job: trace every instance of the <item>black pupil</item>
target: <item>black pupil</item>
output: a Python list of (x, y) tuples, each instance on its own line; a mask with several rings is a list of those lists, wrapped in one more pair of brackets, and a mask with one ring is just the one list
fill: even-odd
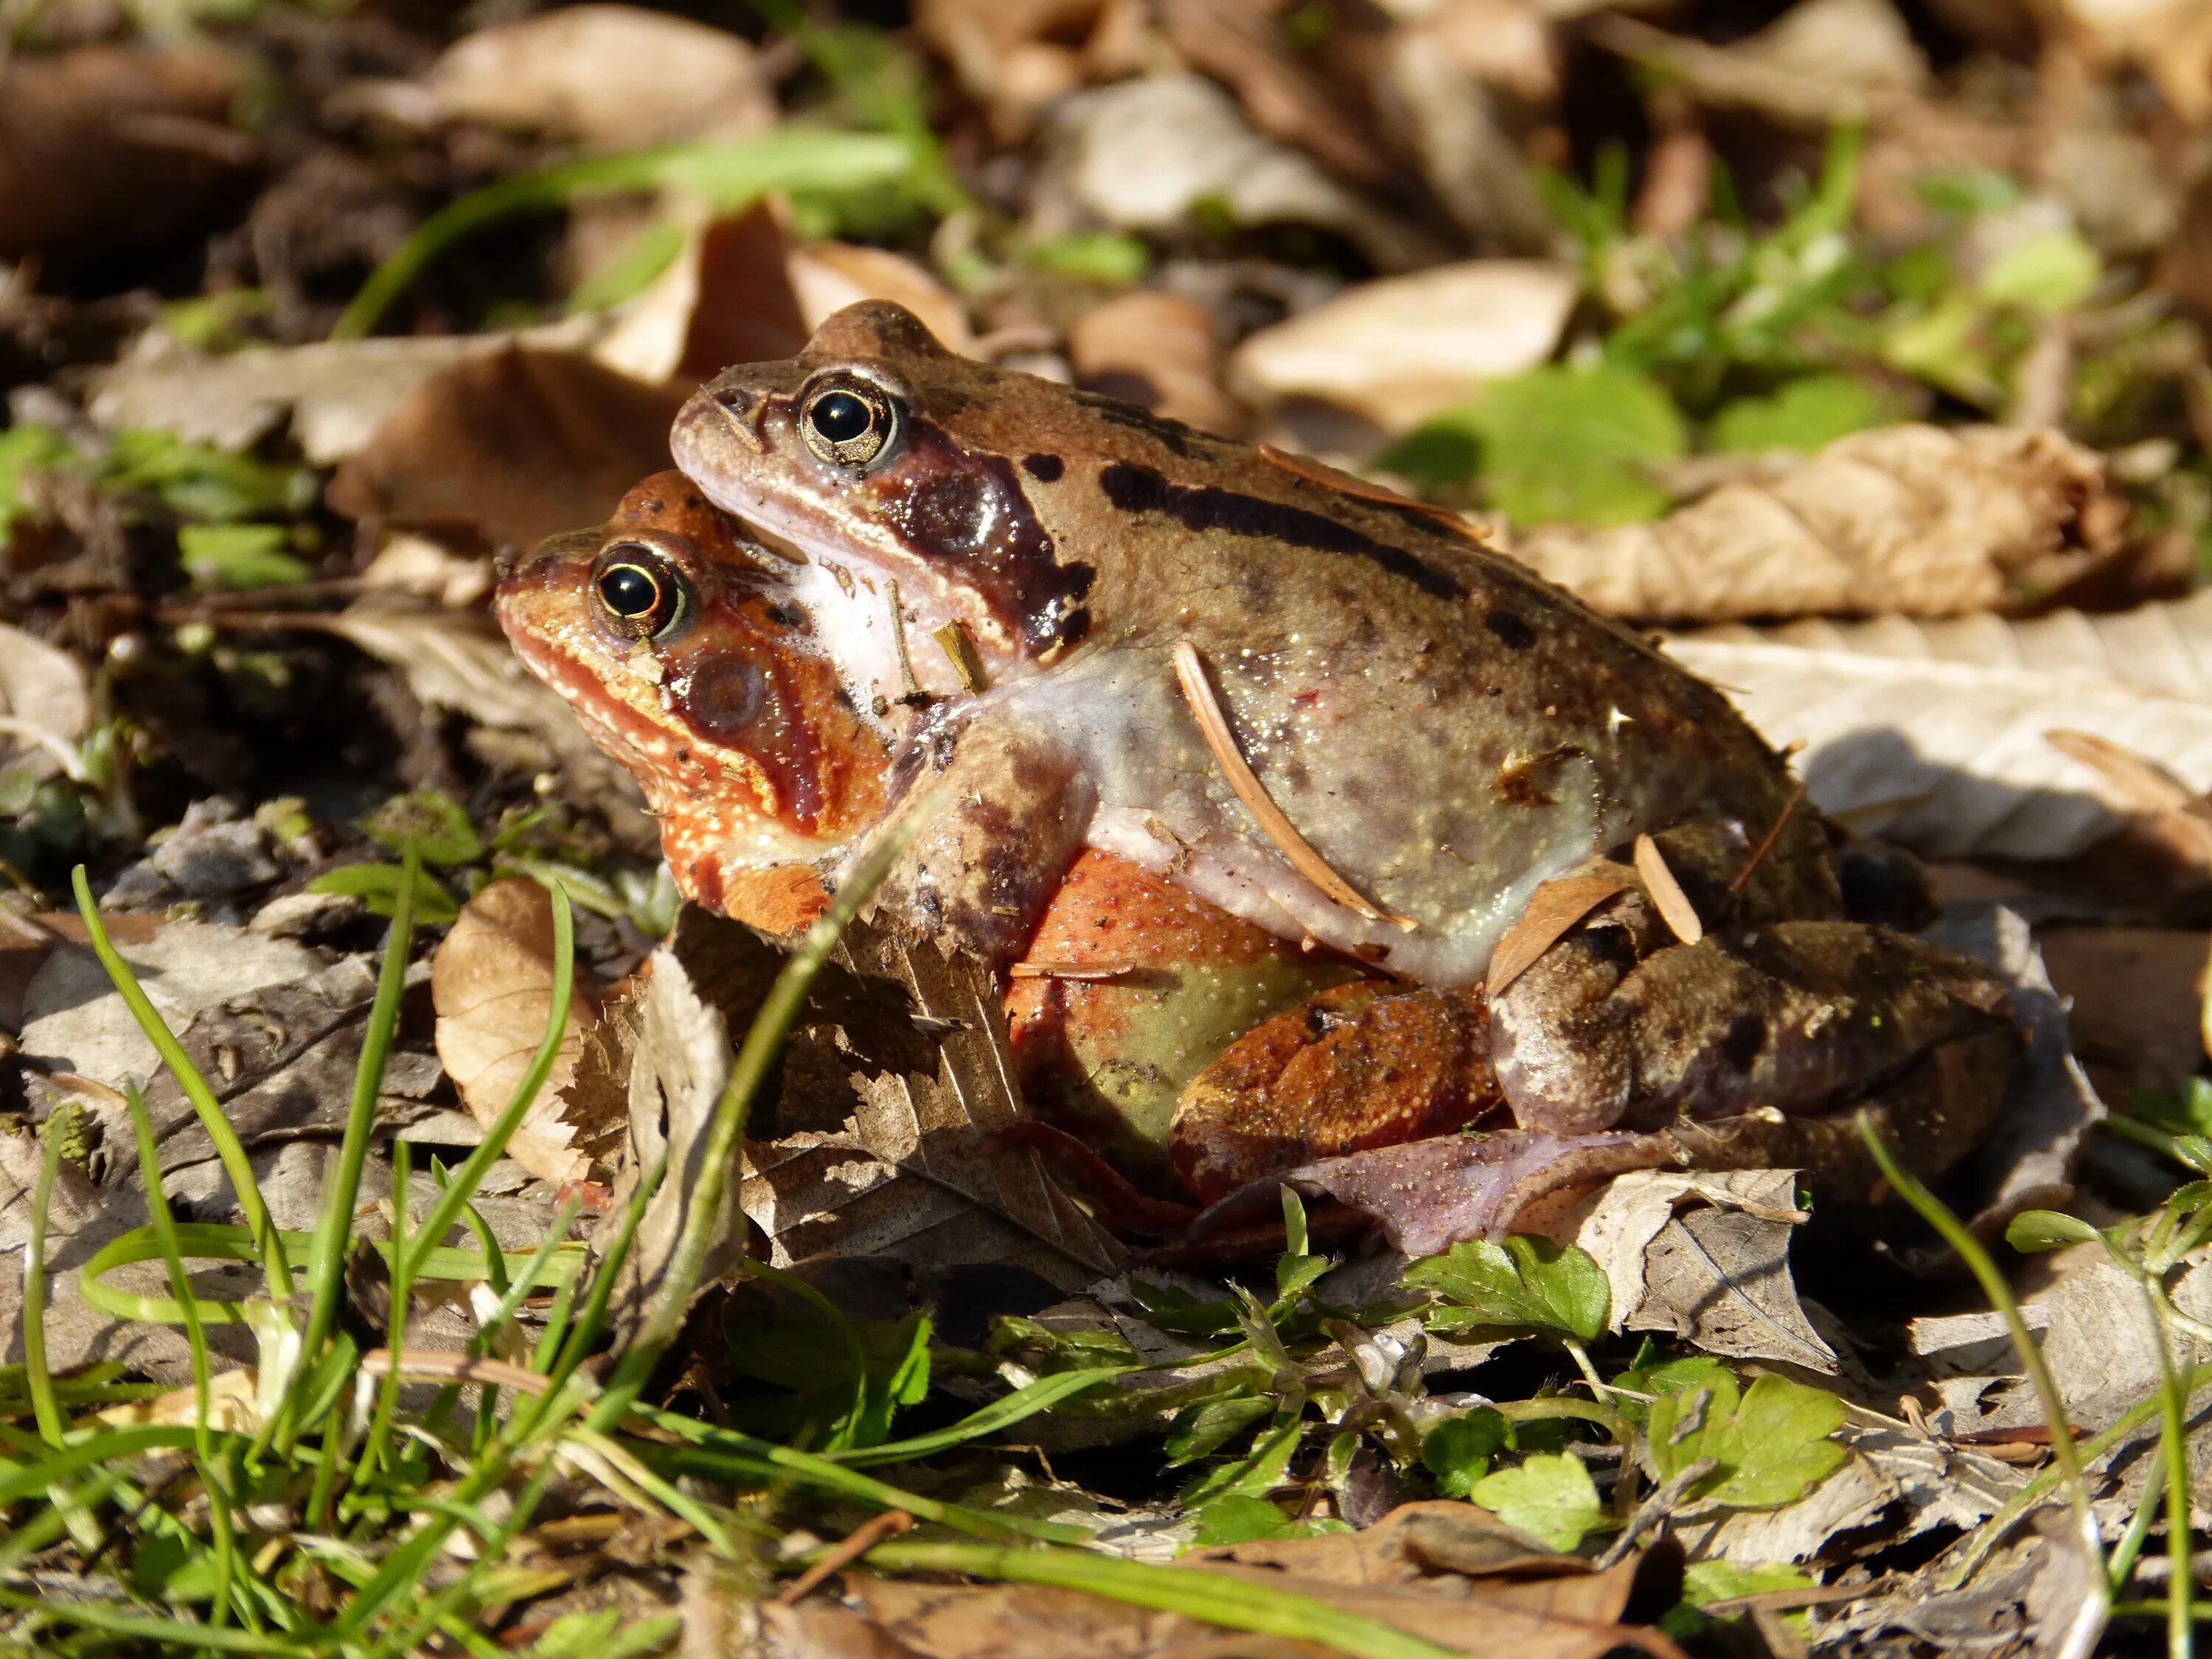
[(603, 574), (599, 585), (601, 596), (611, 612), (624, 617), (638, 617), (653, 611), (660, 600), (659, 585), (648, 573), (635, 566), (624, 565), (614, 568)]
[(848, 442), (865, 434), (872, 423), (869, 409), (863, 400), (850, 392), (833, 392), (818, 399), (813, 405), (809, 417), (817, 432), (827, 441), (835, 444)]

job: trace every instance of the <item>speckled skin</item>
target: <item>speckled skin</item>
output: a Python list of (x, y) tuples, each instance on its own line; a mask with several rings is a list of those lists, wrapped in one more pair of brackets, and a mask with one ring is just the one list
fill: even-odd
[[(711, 500), (787, 542), (811, 563), (802, 585), (823, 640), (865, 703), (905, 749), (904, 769), (948, 786), (893, 894), (917, 916), (1001, 961), (1019, 951), (1067, 864), (1085, 844), (1125, 855), (1282, 937), (1322, 941), (1400, 975), (1447, 988), (1480, 983), (1492, 946), (1540, 884), (1638, 834), (1696, 819), (1723, 826), (1742, 856), (1786, 814), (1788, 769), (1711, 686), (1425, 507), (1285, 456), (1200, 434), (1114, 401), (948, 354), (902, 308), (868, 301), (830, 318), (798, 359), (732, 368), (695, 395), (674, 426), (672, 454)], [(1180, 641), (1196, 646), (1249, 763), (1274, 800), (1336, 872), (1417, 931), (1356, 915), (1293, 872), (1231, 792), (1178, 691), (1170, 653)], [(1788, 892), (1761, 908), (1814, 916), (1841, 914), (1827, 840), (1814, 814), (1795, 813), (1760, 863), (1758, 882)], [(799, 427), (813, 398), (851, 387), (896, 411), (890, 442), (865, 465), (823, 459)], [(991, 685), (965, 693), (931, 635), (955, 619), (969, 632)]]
[[(665, 853), (683, 892), (696, 902), (780, 933), (802, 926), (827, 904), (816, 866), (834, 865), (885, 808), (889, 765), (884, 734), (856, 714), (836, 668), (812, 647), (811, 623), (787, 599), (787, 567), (773, 555), (744, 544), (680, 472), (654, 474), (629, 493), (607, 526), (549, 539), (503, 577), (495, 604), (501, 624), (526, 665), (568, 700), (592, 738), (633, 772), (660, 823)], [(627, 559), (660, 561), (687, 586), (690, 609), (663, 640), (627, 638), (593, 601), (592, 585), (609, 563)]]

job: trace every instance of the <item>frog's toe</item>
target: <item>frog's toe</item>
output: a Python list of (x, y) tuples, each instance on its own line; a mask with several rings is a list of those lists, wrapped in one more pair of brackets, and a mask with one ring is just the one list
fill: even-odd
[(1497, 1092), (1488, 1060), (1486, 1018), (1479, 993), (1423, 990), (1396, 994), (1367, 981), (1329, 990), (1260, 1025), (1231, 1045), (1183, 1089), (1170, 1129), (1171, 1157), (1182, 1183), (1202, 1201), (1210, 1202), (1251, 1181), (1321, 1158), (1449, 1132), (1496, 1103)]

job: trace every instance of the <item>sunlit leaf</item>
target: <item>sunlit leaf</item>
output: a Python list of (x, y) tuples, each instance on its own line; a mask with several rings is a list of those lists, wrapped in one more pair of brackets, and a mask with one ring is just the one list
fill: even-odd
[(1480, 1406), (1459, 1417), (1449, 1419), (1429, 1431), (1421, 1442), (1421, 1462), (1434, 1479), (1440, 1497), (1466, 1498), (1488, 1472), (1491, 1459), (1498, 1451), (1514, 1446), (1513, 1427), (1494, 1408)]
[(1711, 448), (1723, 452), (1759, 453), (1781, 448), (1808, 453), (1838, 438), (1895, 420), (1899, 415), (1893, 401), (1859, 378), (1844, 373), (1807, 375), (1789, 382), (1770, 397), (1741, 398), (1724, 406), (1714, 418), (1710, 435)]
[(1401, 1281), (1407, 1288), (1431, 1290), (1452, 1308), (1454, 1326), (1533, 1327), (1590, 1340), (1605, 1328), (1609, 1306), (1610, 1285), (1600, 1264), (1577, 1246), (1559, 1247), (1540, 1238), (1516, 1235), (1501, 1245), (1484, 1241), (1462, 1242), (1445, 1255), (1418, 1262), (1407, 1269)]
[(1653, 1403), (1648, 1433), (1651, 1459), (1664, 1480), (1702, 1458), (1712, 1457), (1717, 1467), (1692, 1490), (1701, 1499), (1739, 1508), (1770, 1508), (1793, 1502), (1842, 1465), (1849, 1454), (1830, 1437), (1846, 1420), (1843, 1401), (1823, 1390), (1770, 1375), (1757, 1377), (1748, 1390), (1741, 1392), (1733, 1375), (1723, 1374)]
[(465, 808), (450, 797), (434, 790), (421, 790), (392, 799), (376, 811), (364, 826), (369, 836), (397, 852), (412, 839), (425, 863), (446, 868), (472, 863), (484, 854), (482, 842)]
[(181, 560), (195, 586), (204, 591), (248, 589), (292, 585), (307, 580), (313, 573), (310, 566), (290, 551), (290, 532), (285, 526), (258, 524), (218, 524), (182, 526), (177, 533)]
[[(371, 915), (393, 916), (406, 874), (401, 866), (377, 863), (357, 863), (325, 871), (307, 883), (307, 890), (358, 898)], [(459, 905), (435, 879), (424, 872), (417, 872), (412, 908), (417, 922), (428, 926), (447, 925), (459, 917)]]
[(1490, 1474), (1474, 1484), (1468, 1495), (1471, 1500), (1554, 1548), (1563, 1551), (1574, 1549), (1589, 1532), (1604, 1522), (1607, 1514), (1585, 1466), (1571, 1453), (1533, 1455), (1518, 1466)]

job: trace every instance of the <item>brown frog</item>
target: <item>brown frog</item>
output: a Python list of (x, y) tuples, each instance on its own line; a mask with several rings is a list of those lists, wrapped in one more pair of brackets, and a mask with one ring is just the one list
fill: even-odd
[[(1293, 1005), (1192, 1056), (1164, 1139), (1186, 1185), (1208, 1199), (1268, 1171), (1494, 1118), (1539, 1136), (1621, 1139), (1691, 1120), (1766, 1121), (1885, 1097), (1939, 1108), (1923, 1164), (1948, 1163), (1987, 1125), (2014, 1052), (1999, 984), (1980, 966), (1846, 914), (1838, 836), (1800, 799), (1787, 768), (1709, 684), (1466, 534), (1454, 519), (1310, 463), (1194, 432), (1130, 405), (951, 356), (899, 307), (868, 302), (832, 317), (798, 359), (731, 369), (691, 400), (672, 434), (674, 456), (703, 493), (760, 536), (743, 586), (805, 624), (804, 650), (840, 689), (841, 743), (884, 754), (883, 805), (922, 801), (921, 829), (884, 893), (894, 911), (1016, 971), (1069, 967), (1039, 945), (1093, 860), (1111, 859), (1337, 982), (1287, 986)], [(593, 682), (663, 745), (628, 736), (628, 760), (665, 769), (695, 726), (678, 663), (702, 664), (698, 606), (613, 618), (623, 596), (569, 588), (582, 617), (562, 635), (505, 598), (502, 619), (589, 702)], [(726, 902), (731, 871), (800, 854), (834, 882), (889, 811), (846, 815), (802, 846), (744, 827), (710, 858), (713, 830), (685, 830), (693, 896)], [(699, 575), (673, 556), (652, 569), (679, 597)], [(661, 782), (663, 813), (713, 798)]]

